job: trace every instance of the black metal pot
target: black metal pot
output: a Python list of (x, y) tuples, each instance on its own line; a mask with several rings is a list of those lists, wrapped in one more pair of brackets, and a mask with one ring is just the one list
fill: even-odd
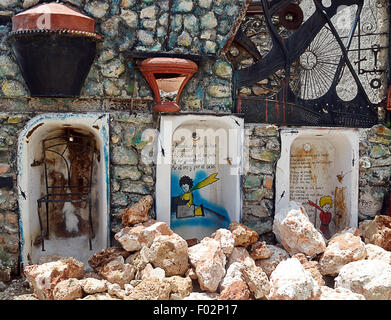
[(32, 31), (12, 32), (8, 39), (14, 52), (16, 59), (26, 83), (30, 91), (31, 96), (36, 97), (79, 97), (81, 89), (90, 70), (96, 54), (96, 44), (101, 38), (95, 34), (79, 32), (70, 32), (66, 30), (58, 31), (40, 30)]

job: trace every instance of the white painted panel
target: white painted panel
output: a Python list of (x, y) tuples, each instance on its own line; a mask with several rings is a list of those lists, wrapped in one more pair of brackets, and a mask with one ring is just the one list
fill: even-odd
[(241, 196), (240, 177), (242, 162), (243, 120), (233, 116), (187, 115), (161, 117), (157, 164), (156, 187), (156, 211), (157, 219), (166, 222), (177, 233), (186, 239), (196, 238), (201, 239), (212, 234), (218, 228), (227, 228), (231, 221), (240, 221), (241, 213)]

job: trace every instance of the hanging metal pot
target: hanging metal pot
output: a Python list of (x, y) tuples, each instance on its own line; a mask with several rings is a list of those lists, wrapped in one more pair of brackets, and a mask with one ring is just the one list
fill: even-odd
[(89, 72), (96, 55), (96, 43), (101, 40), (101, 36), (94, 32), (95, 24), (94, 20), (63, 4), (54, 3), (39, 5), (16, 15), (12, 19), (12, 31), (9, 36), (8, 40), (13, 50), (25, 81), (32, 97), (76, 97), (80, 95), (80, 91)]

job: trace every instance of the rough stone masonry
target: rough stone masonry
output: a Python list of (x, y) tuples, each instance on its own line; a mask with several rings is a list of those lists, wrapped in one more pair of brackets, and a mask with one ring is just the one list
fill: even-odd
[[(121, 215), (123, 210), (136, 203), (145, 195), (154, 196), (155, 166), (142, 164), (141, 151), (147, 142), (142, 140), (142, 132), (147, 129), (157, 129), (156, 115), (152, 113), (153, 93), (134, 63), (126, 54), (130, 50), (159, 52), (164, 51), (216, 56), (214, 60), (200, 62), (199, 71), (187, 85), (181, 97), (181, 112), (231, 113), (233, 105), (232, 96), (232, 65), (221, 51), (231, 35), (232, 28), (241, 16), (245, 2), (241, 0), (230, 1), (224, 0), (175, 0), (171, 10), (171, 21), (167, 12), (169, 1), (144, 0), (140, 1), (123, 0), (101, 1), (67, 0), (66, 3), (95, 19), (97, 23), (97, 30), (105, 40), (99, 45), (97, 56), (82, 90), (81, 97), (76, 99), (35, 98), (29, 96), (28, 90), (6, 38), (11, 30), (11, 20), (0, 26), (0, 178), (5, 184), (0, 189), (0, 281), (8, 282), (12, 276), (19, 275), (20, 240), (18, 197), (24, 196), (17, 184), (17, 149), (18, 135), (29, 120), (40, 113), (63, 112), (67, 113), (106, 112), (110, 114), (110, 183), (111, 195), (110, 204), (112, 243), (116, 241), (114, 237), (122, 230)], [(273, 235), (275, 167), (280, 151), (279, 127), (263, 124), (245, 123), (245, 153), (249, 158), (249, 167), (242, 179), (242, 224), (250, 228), (271, 245), (276, 243)], [(367, 129), (361, 129), (360, 156), (360, 186), (359, 214), (360, 220), (372, 219), (381, 212), (384, 196), (390, 187), (391, 171), (391, 130), (380, 125)], [(9, 17), (44, 1), (34, 0), (0, 0), (0, 16)], [(222, 274), (223, 266), (232, 271), (243, 268), (234, 263), (223, 262), (228, 256), (220, 250), (215, 240), (208, 240), (208, 246), (212, 246), (222, 261), (216, 262), (216, 269)], [(262, 296), (264, 291), (256, 289), (253, 285), (253, 291), (231, 289), (235, 293), (244, 292), (244, 296)], [(246, 279), (258, 278), (266, 280), (263, 274), (256, 276), (260, 271), (247, 271)], [(156, 290), (165, 296), (179, 293), (170, 289)], [(250, 288), (249, 281), (235, 284), (235, 288)], [(275, 256), (284, 255), (279, 247), (272, 247)], [(265, 84), (251, 89), (254, 94), (260, 93)], [(123, 264), (120, 258), (113, 266), (121, 270)], [(153, 206), (149, 212), (149, 218), (156, 218)], [(143, 287), (154, 287), (150, 282), (139, 288), (140, 295)], [(314, 297), (318, 294), (310, 291), (309, 296)], [(82, 294), (89, 292), (85, 285)], [(76, 296), (80, 296), (80, 290), (76, 289)], [(296, 262), (295, 269), (302, 271)], [(215, 293), (207, 293), (208, 298)], [(202, 284), (209, 288), (210, 284)], [(282, 296), (281, 292), (274, 296)], [(198, 269), (203, 270), (199, 263)]]

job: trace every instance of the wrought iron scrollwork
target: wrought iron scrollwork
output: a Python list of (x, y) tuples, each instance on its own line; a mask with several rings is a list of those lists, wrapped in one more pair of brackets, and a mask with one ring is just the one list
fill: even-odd
[[(338, 0), (332, 1), (327, 4), (318, 0), (313, 0), (315, 7), (314, 13), (296, 27), (289, 30), (283, 38), (273, 22), (273, 17), (282, 12), (284, 8), (292, 5), (291, 1), (285, 0), (277, 0), (271, 1), (261, 0), (263, 16), (271, 41), (271, 50), (261, 57), (244, 32), (238, 32), (235, 40), (240, 46), (250, 52), (254, 59), (254, 63), (246, 68), (234, 70), (234, 88), (236, 93), (238, 88), (259, 82), (282, 70), (283, 76), (280, 89), (271, 97), (236, 97), (237, 112), (243, 112), (250, 121), (273, 123), (287, 125), (311, 125), (357, 127), (369, 127), (377, 123), (376, 105), (369, 99), (355, 68), (359, 62), (355, 61), (351, 62), (349, 58), (349, 51), (360, 23), (360, 17), (365, 0)], [(331, 20), (342, 8), (347, 7), (355, 9), (355, 13), (348, 35), (342, 38)], [(342, 99), (338, 86), (343, 76), (349, 75), (352, 86), (355, 90), (345, 89), (352, 97)], [(375, 77), (370, 84), (372, 88), (380, 88), (381, 82)], [(383, 72), (378, 65), (376, 56), (374, 69), (370, 72)], [(374, 45), (373, 52), (378, 52), (378, 48)]]

